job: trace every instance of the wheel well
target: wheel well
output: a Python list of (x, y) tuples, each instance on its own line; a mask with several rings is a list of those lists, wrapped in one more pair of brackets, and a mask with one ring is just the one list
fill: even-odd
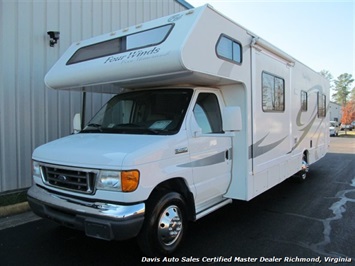
[(303, 152), (303, 156), (302, 159), (304, 159), (308, 164), (309, 160), (309, 152), (310, 151), (306, 150)]
[(152, 192), (149, 198), (154, 197), (155, 194), (160, 193), (163, 191), (173, 191), (179, 193), (185, 198), (186, 202), (186, 206), (188, 214), (188, 220), (196, 221), (196, 218), (194, 198), (194, 197), (192, 193), (189, 189), (186, 183), (183, 178), (173, 178), (158, 184)]

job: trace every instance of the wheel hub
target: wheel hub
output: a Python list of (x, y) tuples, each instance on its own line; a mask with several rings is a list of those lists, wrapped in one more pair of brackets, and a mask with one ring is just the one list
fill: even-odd
[(180, 211), (178, 207), (174, 205), (175, 206), (169, 206), (163, 211), (161, 216), (160, 217), (158, 225), (158, 235), (160, 240), (166, 245), (171, 245), (175, 243), (179, 237), (182, 231), (182, 224), (181, 215)]

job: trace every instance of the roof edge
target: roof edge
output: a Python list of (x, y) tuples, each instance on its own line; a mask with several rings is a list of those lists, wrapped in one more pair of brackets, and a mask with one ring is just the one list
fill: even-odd
[(184, 0), (175, 0), (175, 1), (187, 9), (191, 9), (195, 7), (191, 5), (191, 4)]

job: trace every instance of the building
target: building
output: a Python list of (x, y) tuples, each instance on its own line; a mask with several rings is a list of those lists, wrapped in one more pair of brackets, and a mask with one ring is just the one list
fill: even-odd
[[(156, 0), (152, 1), (142, 0), (129, 1), (125, 0), (40, 0), (0, 0), (0, 139), (0, 193), (29, 188), (32, 184), (31, 169), (31, 154), (35, 147), (50, 141), (72, 133), (72, 121), (74, 114), (80, 112), (83, 100), (81, 92), (74, 92), (54, 91), (46, 88), (43, 80), (46, 73), (67, 48), (74, 42), (94, 36), (135, 25), (152, 19), (192, 8), (185, 0)], [(85, 111), (89, 118), (111, 95), (89, 93), (86, 97)]]
[(330, 121), (336, 121), (340, 123), (341, 122), (342, 114), (342, 109), (341, 105), (338, 104), (334, 102), (329, 102), (329, 117)]

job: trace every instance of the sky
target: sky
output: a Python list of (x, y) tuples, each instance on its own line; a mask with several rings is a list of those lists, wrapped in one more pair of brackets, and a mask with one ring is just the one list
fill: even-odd
[(355, 0), (252, 0), (187, 0), (187, 2), (196, 7), (209, 3), (217, 10), (241, 25), (316, 71), (326, 70), (330, 72), (335, 80), (340, 75), (346, 72), (355, 76)]

